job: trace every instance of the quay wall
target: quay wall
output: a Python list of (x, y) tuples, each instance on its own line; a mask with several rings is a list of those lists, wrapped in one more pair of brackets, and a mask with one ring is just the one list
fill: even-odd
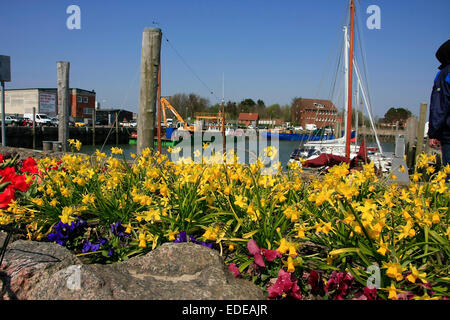
[[(24, 148), (33, 148), (33, 127), (6, 126), (6, 146)], [(38, 149), (42, 148), (42, 141), (58, 141), (58, 127), (35, 127), (36, 141), (36, 148)], [(85, 145), (92, 145), (93, 139), (93, 127), (87, 127), (79, 128), (77, 127), (69, 127), (69, 139), (76, 139), (80, 141)], [(107, 127), (95, 127), (95, 145), (102, 145), (107, 140), (106, 144), (116, 144), (116, 132), (115, 128)], [(118, 130), (118, 136), (119, 144), (128, 144), (131, 133), (136, 131), (136, 129), (120, 127)]]

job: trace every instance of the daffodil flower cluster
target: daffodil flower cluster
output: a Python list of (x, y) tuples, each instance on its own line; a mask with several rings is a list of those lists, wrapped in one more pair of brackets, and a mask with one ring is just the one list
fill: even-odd
[[(45, 240), (58, 223), (70, 225), (81, 219), (93, 226), (82, 236), (85, 242), (102, 238), (113, 244), (118, 242), (114, 252), (124, 251), (122, 259), (145, 253), (168, 241), (175, 241), (180, 234), (188, 234), (218, 250), (228, 263), (238, 267), (241, 273), (259, 277), (264, 274), (254, 262), (255, 257), (248, 253), (247, 244), (252, 240), (268, 255), (273, 255), (268, 273), (256, 282), (266, 289), (270, 278), (277, 278), (280, 268), (298, 278), (312, 270), (321, 270), (324, 276), (331, 270), (340, 270), (363, 288), (371, 275), (367, 270), (372, 265), (379, 266), (381, 288), (378, 292), (381, 297), (396, 299), (407, 295), (430, 298), (447, 296), (450, 228), (448, 224), (450, 191), (445, 179), (450, 172), (450, 167), (435, 169), (435, 156), (419, 155), (417, 165), (408, 185), (390, 183), (388, 179), (377, 176), (374, 163), (365, 164), (361, 171), (351, 169), (345, 164), (330, 168), (325, 174), (308, 174), (292, 163), (284, 172), (278, 164), (268, 171), (262, 158), (250, 166), (226, 161), (236, 157), (231, 154), (217, 162), (217, 155), (203, 158), (201, 164), (185, 158), (175, 163), (164, 156), (147, 149), (129, 161), (125, 160), (122, 149), (113, 148), (110, 157), (99, 151), (90, 156), (74, 153), (65, 155), (60, 159), (46, 158), (38, 161), (38, 171), (27, 194), (0, 211), (0, 221), (13, 221), (19, 227), (27, 228), (30, 240)], [(109, 230), (109, 226), (121, 222), (126, 229), (120, 239)], [(271, 147), (265, 150), (265, 157), (274, 157), (278, 151)], [(102, 250), (87, 253), (86, 258), (101, 254)], [(78, 149), (79, 144), (72, 140), (71, 145)], [(119, 255), (107, 255), (112, 260)]]

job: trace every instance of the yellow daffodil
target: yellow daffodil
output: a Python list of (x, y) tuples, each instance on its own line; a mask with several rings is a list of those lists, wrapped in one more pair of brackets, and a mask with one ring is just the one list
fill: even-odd
[(288, 269), (287, 271), (291, 273), (293, 273), (295, 270), (295, 268), (293, 260), (291, 256), (289, 256), (288, 259)]
[(386, 275), (389, 277), (394, 279), (398, 281), (401, 281), (403, 278), (402, 272), (407, 269), (398, 264), (398, 263), (393, 262), (387, 262), (389, 263), (383, 262), (383, 268), (386, 268)]
[(139, 239), (139, 245), (137, 245), (141, 248), (145, 248), (147, 246), (146, 243), (146, 238), (144, 233), (140, 233), (139, 236), (138, 241)]
[(123, 149), (115, 147), (112, 147), (111, 150), (111, 154), (123, 154)]
[(385, 255), (388, 251), (389, 250), (387, 244), (386, 244), (381, 241), (379, 245), (379, 249), (376, 251), (379, 253), (383, 256), (385, 256)]
[(397, 293), (399, 293), (404, 292), (396, 288), (394, 283), (391, 283), (391, 286), (387, 289), (389, 293), (388, 298), (389, 299), (393, 300), (397, 300)]
[(426, 274), (425, 272), (420, 273), (412, 264), (410, 264), (410, 268), (411, 274), (408, 275), (407, 278), (410, 282), (415, 283), (417, 279), (420, 279), (423, 283), (427, 283), (426, 278), (425, 280)]
[(426, 293), (422, 296), (416, 296), (412, 298), (415, 300), (441, 300), (441, 297), (437, 296), (435, 297), (431, 297)]

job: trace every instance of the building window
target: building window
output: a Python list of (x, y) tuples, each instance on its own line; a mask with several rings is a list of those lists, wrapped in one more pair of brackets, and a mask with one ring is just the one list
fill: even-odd
[(89, 115), (93, 114), (93, 108), (83, 108), (83, 114), (87, 114)]
[(84, 103), (88, 103), (88, 97), (84, 97), (83, 100)]
[(80, 103), (82, 102), (82, 97), (81, 96), (77, 96), (77, 102)]

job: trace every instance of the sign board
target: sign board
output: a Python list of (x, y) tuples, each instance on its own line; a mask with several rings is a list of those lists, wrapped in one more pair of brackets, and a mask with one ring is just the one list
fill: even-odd
[(10, 82), (11, 80), (10, 61), (10, 56), (6, 56), (0, 55), (0, 81)]
[(56, 95), (57, 94), (40, 92), (39, 95), (39, 113), (43, 113), (47, 114), (52, 115), (56, 114)]

